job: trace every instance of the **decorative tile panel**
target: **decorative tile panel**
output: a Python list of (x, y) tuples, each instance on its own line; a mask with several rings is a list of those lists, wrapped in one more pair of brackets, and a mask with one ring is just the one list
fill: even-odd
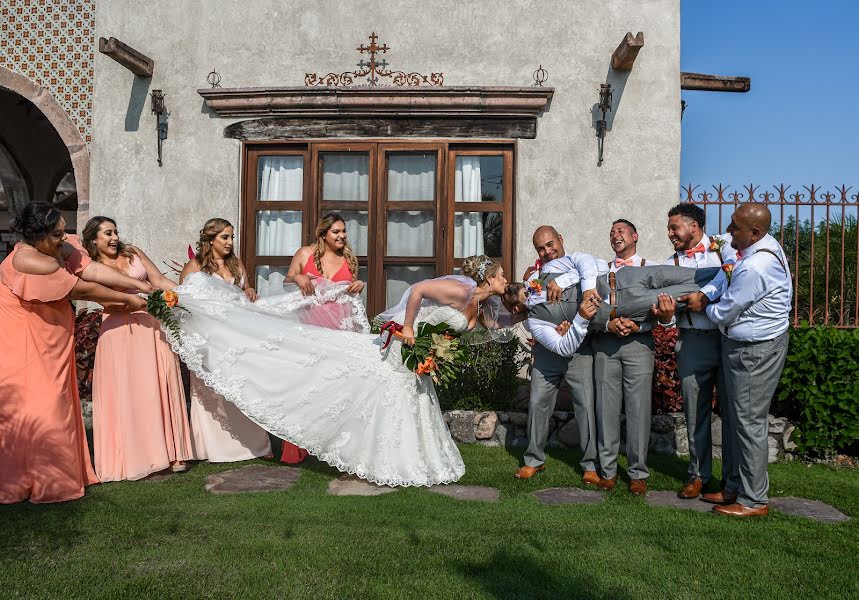
[(95, 37), (95, 0), (0, 0), (0, 65), (28, 77), (49, 90), (75, 123), (88, 144), (91, 140)]

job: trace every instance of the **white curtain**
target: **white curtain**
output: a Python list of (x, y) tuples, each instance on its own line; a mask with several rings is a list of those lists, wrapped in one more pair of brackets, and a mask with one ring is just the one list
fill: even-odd
[[(481, 212), (464, 212), (455, 214), (454, 249), (454, 257), (461, 258), (484, 253), (484, 242), (482, 218)], [(455, 180), (455, 202), (482, 202), (480, 156), (459, 156), (456, 161)]]
[[(390, 154), (388, 160), (388, 201), (433, 201), (435, 197), (436, 159), (435, 154)], [(387, 254), (393, 256), (433, 256), (435, 252), (434, 239), (435, 213), (427, 211), (397, 211), (387, 213)]]
[(356, 256), (367, 256), (368, 252), (368, 240), (369, 236), (368, 221), (368, 212), (364, 211), (337, 211), (345, 221), (348, 242)]
[(264, 297), (279, 293), (283, 293), (283, 284), (289, 267), (273, 267), (265, 265), (256, 267), (256, 283), (255, 287), (257, 292), (260, 297)]
[[(257, 211), (257, 226), (256, 255), (261, 256), (290, 256), (302, 245), (302, 211), (276, 210)], [(303, 197), (303, 158), (299, 156), (262, 156), (259, 160), (259, 201), (300, 201)], [(256, 268), (256, 289), (260, 295), (282, 292), (284, 278), (287, 271), (287, 267), (271, 267), (263, 265)]]
[(357, 154), (323, 154), (323, 200), (360, 201), (367, 201), (369, 180), (368, 169), (368, 155), (355, 153)]
[(262, 156), (259, 160), (259, 201), (300, 201), (303, 197), (303, 156)]
[(434, 213), (425, 211), (393, 211), (387, 213), (387, 256), (434, 256), (435, 252), (434, 243)]
[(423, 265), (425, 266), (389, 266), (385, 268), (386, 274), (386, 309), (396, 305), (400, 302), (405, 291), (412, 285), (423, 280), (435, 277), (435, 271), (433, 266)]

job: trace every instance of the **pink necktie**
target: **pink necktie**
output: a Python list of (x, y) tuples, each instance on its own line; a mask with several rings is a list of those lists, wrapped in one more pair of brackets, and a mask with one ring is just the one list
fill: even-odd
[(692, 258), (696, 254), (705, 252), (705, 248), (703, 243), (699, 243), (696, 247), (684, 251), (687, 258)]
[(615, 268), (619, 268), (623, 266), (631, 266), (634, 264), (634, 260), (632, 258), (628, 259), (624, 259), (616, 257), (614, 261)]

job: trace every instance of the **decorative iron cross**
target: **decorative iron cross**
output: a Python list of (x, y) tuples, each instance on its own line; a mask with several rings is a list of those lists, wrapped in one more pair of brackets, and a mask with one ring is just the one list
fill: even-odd
[(369, 37), (371, 43), (369, 46), (361, 45), (356, 49), (362, 54), (366, 52), (369, 53), (369, 62), (360, 61), (357, 66), (362, 69), (367, 69), (369, 73), (368, 81), (370, 85), (375, 86), (378, 82), (378, 78), (376, 74), (377, 65), (383, 70), (387, 67), (387, 63), (384, 59), (378, 63), (376, 60), (376, 54), (380, 52), (385, 54), (389, 48), (386, 43), (381, 46), (377, 45), (376, 41), (379, 37), (373, 31)]

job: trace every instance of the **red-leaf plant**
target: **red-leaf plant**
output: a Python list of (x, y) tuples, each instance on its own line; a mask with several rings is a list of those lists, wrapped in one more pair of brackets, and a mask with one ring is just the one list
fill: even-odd
[(90, 398), (92, 391), (92, 381), (96, 347), (98, 342), (99, 332), (102, 320), (102, 309), (93, 310), (82, 309), (76, 314), (74, 335), (75, 343), (75, 360), (80, 398)]
[(678, 334), (678, 328), (667, 328), (656, 325), (653, 330), (655, 354), (655, 365), (653, 385), (653, 408), (656, 413), (678, 412), (682, 410), (683, 404), (680, 382), (677, 371), (677, 365), (674, 350)]

